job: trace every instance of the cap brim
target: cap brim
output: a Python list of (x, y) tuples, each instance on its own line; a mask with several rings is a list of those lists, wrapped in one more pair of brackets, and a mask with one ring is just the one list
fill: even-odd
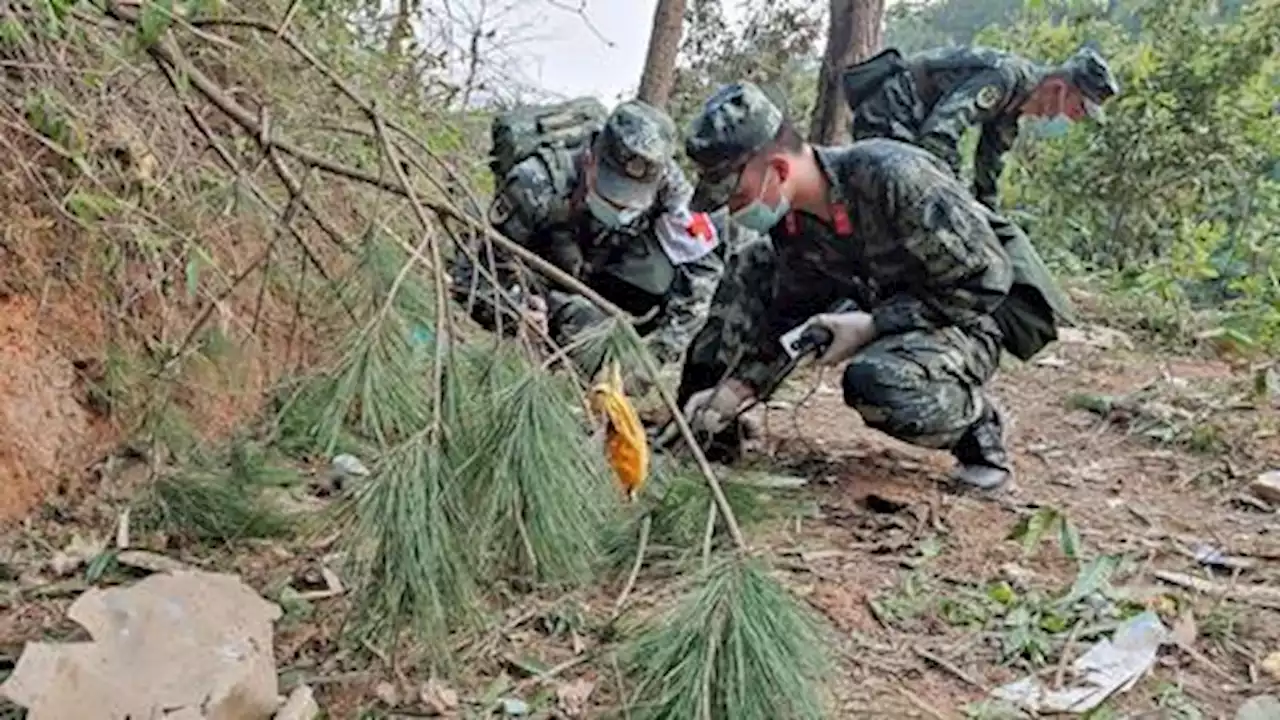
[(616, 206), (634, 209), (647, 209), (655, 201), (658, 189), (658, 182), (647, 182), (635, 180), (612, 170), (606, 164), (602, 163), (597, 167), (595, 189), (600, 196)]
[(1097, 122), (1105, 122), (1106, 118), (1105, 111), (1100, 104), (1086, 97), (1083, 101), (1086, 114), (1092, 119)]
[(741, 171), (737, 171), (717, 176), (702, 175), (699, 179), (689, 206), (693, 212), (713, 212), (725, 206), (737, 184)]

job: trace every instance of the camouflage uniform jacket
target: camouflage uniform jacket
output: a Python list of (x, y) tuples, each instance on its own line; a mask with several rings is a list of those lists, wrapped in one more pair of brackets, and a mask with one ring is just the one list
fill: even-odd
[[(663, 363), (677, 359), (705, 322), (711, 299), (723, 269), (722, 254), (711, 252), (695, 261), (675, 264), (662, 249), (652, 223), (661, 213), (685, 211), (693, 189), (674, 160), (669, 161), (654, 207), (644, 216), (623, 229), (610, 229), (599, 222), (582, 203), (585, 188), (582, 167), (585, 152), (548, 149), (513, 166), (503, 182), (490, 215), (491, 222), (503, 234), (550, 261), (637, 316), (653, 310), (650, 299), (659, 299), (660, 314), (649, 323), (651, 346)], [(634, 297), (646, 298), (637, 306)]]
[[(870, 313), (880, 336), (953, 327), (994, 349), (1000, 343), (1001, 331), (990, 314), (1004, 301), (1014, 279), (1014, 266), (991, 224), (992, 213), (974, 202), (936, 158), (916, 147), (890, 140), (872, 139), (841, 148), (815, 148), (816, 157), (829, 182), (833, 222), (829, 224), (805, 212), (791, 211), (771, 232), (772, 243), (786, 272), (778, 277), (793, 287), (775, 287), (775, 303), (782, 312), (789, 299), (808, 304), (820, 296), (823, 305), (842, 297), (854, 300), (862, 310)], [(746, 351), (733, 376), (759, 389), (780, 363), (781, 347), (777, 342), (763, 342)]]
[(983, 204), (995, 210), (999, 178), (1004, 168), (1004, 154), (1011, 149), (1017, 137), (1020, 108), (1043, 77), (1046, 71), (1028, 60), (1009, 53), (983, 47), (952, 47), (926, 51), (906, 58), (923, 110), (915, 143), (944, 159), (958, 178), (960, 173), (959, 145), (964, 132), (971, 126), (980, 126), (980, 134), (974, 160), (974, 194)]

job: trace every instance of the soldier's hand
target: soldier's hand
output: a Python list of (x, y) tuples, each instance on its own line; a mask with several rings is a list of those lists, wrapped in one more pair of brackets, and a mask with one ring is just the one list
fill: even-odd
[(548, 307), (545, 299), (538, 295), (532, 295), (527, 298), (523, 314), (525, 321), (537, 328), (543, 334), (548, 333)]
[(815, 315), (810, 323), (827, 328), (833, 335), (832, 341), (824, 353), (816, 361), (823, 365), (835, 365), (849, 359), (861, 348), (876, 338), (877, 334), (872, 315), (865, 312), (856, 311), (845, 313)]
[(740, 382), (730, 379), (715, 387), (698, 392), (691, 396), (682, 411), (694, 430), (714, 434), (719, 432), (729, 425), (737, 411), (743, 404), (750, 400), (753, 394), (749, 388)]

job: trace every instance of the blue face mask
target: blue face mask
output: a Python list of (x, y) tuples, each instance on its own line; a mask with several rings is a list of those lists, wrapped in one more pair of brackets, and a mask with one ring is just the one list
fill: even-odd
[(589, 190), (586, 196), (587, 207), (591, 214), (604, 225), (611, 228), (618, 228), (628, 225), (636, 220), (640, 215), (642, 211), (637, 209), (619, 209), (601, 197), (593, 190)]
[(1059, 114), (1043, 120), (1038, 124), (1035, 131), (1038, 136), (1048, 138), (1053, 138), (1065, 136), (1070, 128), (1071, 120), (1063, 114)]
[(731, 216), (732, 220), (750, 230), (761, 233), (768, 233), (789, 211), (789, 201), (784, 197), (780, 198), (779, 204), (773, 208), (768, 207), (762, 199), (769, 176), (773, 174), (772, 166), (767, 172), (764, 185), (762, 184), (761, 196), (754, 199), (751, 203), (735, 212)]

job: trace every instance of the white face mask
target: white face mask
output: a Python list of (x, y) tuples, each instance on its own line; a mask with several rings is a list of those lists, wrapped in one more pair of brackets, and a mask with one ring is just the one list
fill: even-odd
[(593, 189), (587, 191), (586, 200), (587, 206), (592, 215), (603, 224), (611, 228), (619, 228), (630, 224), (640, 217), (642, 210), (633, 208), (621, 209), (616, 207), (601, 197)]

